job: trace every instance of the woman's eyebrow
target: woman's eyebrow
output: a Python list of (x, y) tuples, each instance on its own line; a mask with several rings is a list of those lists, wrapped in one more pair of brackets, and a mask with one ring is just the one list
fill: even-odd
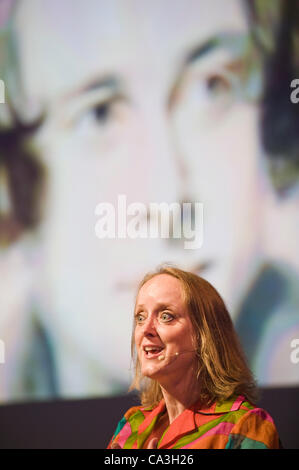
[[(159, 309), (161, 309), (174, 308), (174, 305), (170, 304), (171, 303), (160, 302), (156, 304), (156, 307)], [(141, 308), (143, 308), (146, 306), (143, 304), (138, 304), (136, 307), (135, 311), (136, 311)]]

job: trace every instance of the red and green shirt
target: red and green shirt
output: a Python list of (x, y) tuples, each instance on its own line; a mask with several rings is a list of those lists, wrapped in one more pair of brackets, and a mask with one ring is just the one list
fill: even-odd
[(264, 409), (258, 408), (247, 401), (243, 395), (229, 399), (221, 403), (215, 401), (210, 408), (203, 409), (199, 408), (199, 402), (186, 409), (170, 424), (169, 423), (164, 399), (155, 407), (148, 407), (138, 406), (130, 408), (118, 424), (117, 428), (108, 446), (110, 449), (112, 443), (117, 442), (123, 449), (135, 449), (146, 448), (149, 441), (154, 437), (158, 438), (158, 449), (252, 449), (256, 448), (265, 449), (276, 449), (280, 448), (279, 436), (272, 418)]

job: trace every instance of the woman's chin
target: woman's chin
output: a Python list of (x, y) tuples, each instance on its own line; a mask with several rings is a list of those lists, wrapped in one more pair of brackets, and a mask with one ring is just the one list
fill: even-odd
[(156, 379), (161, 376), (161, 367), (152, 365), (151, 366), (147, 365), (145, 367), (141, 368), (141, 372), (143, 376), (152, 379)]

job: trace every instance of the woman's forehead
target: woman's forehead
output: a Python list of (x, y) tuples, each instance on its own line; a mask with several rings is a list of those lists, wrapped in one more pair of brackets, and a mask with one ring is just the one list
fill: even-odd
[(152, 302), (156, 303), (160, 302), (161, 305), (173, 305), (173, 306), (184, 303), (184, 298), (183, 287), (181, 281), (173, 276), (168, 274), (158, 274), (146, 282), (140, 289), (138, 293), (136, 302), (136, 306), (141, 305)]

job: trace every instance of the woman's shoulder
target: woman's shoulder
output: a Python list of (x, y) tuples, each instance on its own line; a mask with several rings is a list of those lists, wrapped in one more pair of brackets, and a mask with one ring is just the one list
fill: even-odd
[(141, 405), (137, 405), (139, 406), (134, 406), (130, 408), (125, 412), (123, 417), (127, 420), (137, 415), (144, 415), (144, 412), (153, 408), (149, 407), (148, 408)]
[(230, 432), (228, 447), (227, 448), (251, 448), (265, 448), (276, 449), (281, 448), (281, 445), (278, 432), (272, 416), (264, 409), (246, 400), (245, 396), (238, 396), (232, 406), (231, 412), (237, 411), (238, 415), (237, 419), (233, 420), (234, 424)]
[(141, 405), (137, 405), (139, 406), (134, 406), (128, 409), (124, 414), (119, 422), (120, 426), (123, 425), (128, 422), (134, 421), (138, 421), (140, 422), (153, 410), (154, 406), (148, 406), (148, 407)]
[(242, 448), (280, 448), (281, 446), (278, 433), (273, 419), (269, 413), (264, 409), (259, 407), (246, 399), (242, 394), (238, 396), (233, 396), (225, 400), (214, 402), (210, 408), (196, 410), (198, 414), (198, 421), (205, 423), (209, 421), (210, 424), (215, 423), (215, 429), (219, 435), (220, 430), (227, 436), (227, 440), (226, 448), (231, 448), (235, 449)]
[(137, 431), (139, 426), (144, 420), (147, 414), (151, 412), (154, 407), (146, 407), (141, 405), (139, 406), (134, 406), (128, 409), (124, 414), (118, 423), (116, 429), (112, 438), (107, 448), (111, 448), (112, 443), (118, 442), (122, 446), (127, 439), (132, 435), (135, 435)]

